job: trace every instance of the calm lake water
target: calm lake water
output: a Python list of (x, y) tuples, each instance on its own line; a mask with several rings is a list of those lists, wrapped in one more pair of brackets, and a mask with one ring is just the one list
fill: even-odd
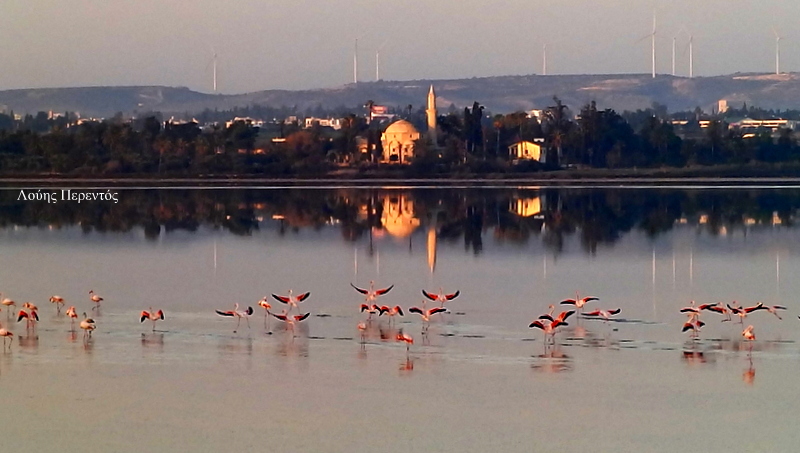
[[(41, 322), (31, 331), (3, 307), (0, 322), (16, 334), (11, 347), (0, 355), (0, 432), (7, 451), (314, 451), (337, 452), (412, 451), (795, 451), (800, 439), (794, 423), (800, 396), (795, 387), (800, 365), (800, 303), (794, 298), (800, 288), (800, 229), (795, 224), (800, 206), (799, 188), (464, 188), (441, 189), (333, 188), (299, 189), (119, 189), (119, 203), (32, 202), (19, 200), (19, 189), (0, 190), (0, 289), (3, 298), (37, 303)], [(364, 298), (349, 285), (368, 287), (372, 279), (377, 287), (395, 286), (378, 303), (407, 308), (422, 303), (421, 290), (460, 292), (445, 315), (433, 318), (426, 336), (417, 314), (369, 322), (363, 346), (357, 324), (367, 318), (358, 309)], [(549, 347), (529, 322), (576, 292), (601, 298), (587, 304), (586, 310), (622, 308), (612, 323), (571, 317)], [(751, 312), (742, 325), (707, 311), (700, 318), (707, 323), (696, 340), (680, 330), (687, 317), (678, 311), (690, 302), (783, 305), (782, 320), (767, 311)], [(272, 317), (268, 335), (259, 298), (289, 292), (312, 292), (299, 308), (311, 314), (293, 334)], [(97, 329), (88, 342), (47, 299), (56, 293), (97, 321)], [(235, 303), (256, 309), (248, 324), (215, 315), (214, 309), (232, 310)], [(154, 333), (149, 322), (139, 323), (139, 311), (152, 307), (167, 314)], [(415, 338), (409, 352), (393, 339), (399, 329)], [(753, 325), (757, 340), (749, 344), (740, 335), (747, 324)], [(89, 289), (106, 299), (95, 312)]]

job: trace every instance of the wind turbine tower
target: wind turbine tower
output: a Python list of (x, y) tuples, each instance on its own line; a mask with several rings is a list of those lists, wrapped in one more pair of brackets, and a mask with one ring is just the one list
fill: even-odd
[(778, 33), (774, 27), (773, 26), (772, 30), (775, 36), (776, 56), (775, 54), (776, 62), (776, 75), (780, 75), (780, 41), (782, 38)]
[(543, 45), (543, 58), (542, 73), (543, 75), (547, 75), (547, 47), (546, 43), (544, 44)]
[(676, 64), (676, 37), (673, 37), (672, 40), (672, 73), (671, 71), (672, 76), (675, 76), (676, 72), (676, 68), (675, 70)]
[(218, 53), (214, 52), (213, 57), (213, 92), (217, 94), (217, 54)]
[(653, 21), (653, 29), (651, 37), (652, 62), (652, 78), (656, 78), (656, 14), (654, 10)]
[(358, 80), (357, 81), (358, 69), (358, 38), (355, 39), (354, 56), (354, 84), (357, 84)]
[(388, 41), (384, 41), (384, 42), (376, 51), (376, 81), (380, 81), (380, 53), (383, 48), (384, 48)]

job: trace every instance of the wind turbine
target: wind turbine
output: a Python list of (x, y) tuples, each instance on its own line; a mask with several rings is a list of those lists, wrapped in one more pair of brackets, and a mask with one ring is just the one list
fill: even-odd
[(542, 73), (543, 75), (547, 75), (547, 47), (546, 43), (544, 44), (543, 45), (543, 58)]
[(773, 32), (775, 36), (776, 40), (776, 74), (779, 75), (780, 73), (780, 42), (782, 38), (775, 29), (773, 26)]
[[(693, 36), (686, 28), (682, 27), (681, 28), (678, 33), (684, 32), (689, 36), (689, 40), (687, 46), (683, 51), (684, 55), (688, 49), (689, 55), (689, 78), (693, 78)], [(673, 51), (674, 53), (674, 46)]]
[(212, 84), (213, 92), (216, 93), (217, 91), (217, 54), (213, 47), (211, 49), (212, 57), (211, 62), (210, 60), (206, 66), (206, 71), (210, 65), (212, 68)]
[(636, 42), (640, 42), (648, 38), (651, 38), (651, 56), (652, 54), (651, 69), (652, 77), (655, 78), (656, 76), (656, 48), (655, 44), (656, 36), (656, 14), (654, 10), (653, 19), (653, 28), (651, 33), (641, 38)]
[(385, 40), (376, 51), (376, 81), (380, 81), (380, 54), (381, 50), (385, 47), (389, 40)]
[(357, 84), (358, 80), (358, 39), (360, 38), (355, 38), (354, 55), (354, 84)]
[(673, 36), (672, 41), (672, 71), (671, 73), (673, 77), (676, 75), (676, 68), (675, 70), (676, 64), (676, 38), (677, 37)]

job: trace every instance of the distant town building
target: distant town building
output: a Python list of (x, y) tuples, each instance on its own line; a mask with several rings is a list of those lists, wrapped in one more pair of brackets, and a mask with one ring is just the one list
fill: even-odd
[(724, 99), (722, 99), (718, 101), (717, 106), (717, 113), (722, 114), (728, 111), (729, 109), (728, 101)]
[(542, 151), (542, 144), (529, 141), (520, 141), (513, 144), (508, 147), (509, 158), (513, 160), (535, 160), (541, 162), (543, 161), (544, 154)]
[(250, 118), (251, 117), (235, 117), (235, 118), (226, 122), (226, 128), (230, 128), (234, 123), (238, 122), (242, 122), (252, 127), (263, 127), (265, 123), (263, 120)]
[(782, 119), (776, 119), (756, 120), (749, 118), (744, 118), (730, 123), (728, 127), (743, 130), (751, 129), (752, 130), (759, 129), (768, 130), (772, 132), (776, 132), (780, 129), (787, 129), (796, 130), (797, 121)]
[(307, 129), (313, 127), (315, 123), (322, 127), (329, 127), (335, 130), (340, 130), (342, 127), (342, 118), (323, 118), (309, 117), (305, 119), (304, 127)]

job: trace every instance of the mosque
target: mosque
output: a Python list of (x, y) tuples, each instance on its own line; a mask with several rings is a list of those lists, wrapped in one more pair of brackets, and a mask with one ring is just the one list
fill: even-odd
[[(422, 136), (410, 122), (401, 119), (390, 124), (382, 134), (381, 141), (383, 152), (381, 158), (381, 162), (391, 162), (403, 164), (408, 164), (413, 160), (415, 149), (415, 141), (420, 139)], [(437, 142), (436, 134), (437, 122), (436, 97), (433, 85), (431, 85), (428, 95), (426, 113), (428, 130), (425, 138), (435, 146)]]

